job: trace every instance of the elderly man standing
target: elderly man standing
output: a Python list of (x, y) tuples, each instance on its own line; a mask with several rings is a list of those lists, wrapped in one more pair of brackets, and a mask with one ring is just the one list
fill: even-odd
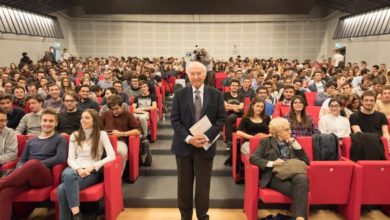
[[(209, 197), (212, 167), (216, 149), (216, 144), (212, 142), (220, 132), (225, 122), (226, 114), (224, 108), (224, 102), (222, 94), (214, 88), (204, 85), (206, 74), (206, 67), (202, 64), (198, 62), (192, 62), (187, 67), (186, 72), (191, 85), (180, 90), (175, 93), (172, 106), (171, 121), (174, 133), (171, 149), (176, 156), (177, 167), (178, 171), (178, 204), (182, 220), (191, 220), (193, 212), (193, 191), (194, 179), (196, 179), (195, 188), (195, 202), (197, 218), (201, 220), (208, 220)], [(207, 116), (212, 125), (207, 131), (202, 134), (192, 134), (189, 129), (204, 116)]]

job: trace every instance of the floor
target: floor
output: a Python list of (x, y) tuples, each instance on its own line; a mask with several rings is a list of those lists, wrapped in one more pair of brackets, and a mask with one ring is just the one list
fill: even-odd
[[(139, 220), (180, 220), (179, 213), (177, 209), (169, 208), (126, 208), (120, 215), (117, 220), (132, 220), (130, 219)], [(241, 209), (210, 209), (210, 218), (214, 220), (246, 220), (245, 214), (243, 213)], [(337, 213), (332, 211), (326, 210), (321, 210), (310, 214), (310, 220), (344, 220), (344, 218)], [(39, 208), (34, 210), (29, 219), (30, 220), (45, 220), (54, 219), (54, 209)], [(375, 210), (361, 216), (361, 220), (390, 220), (390, 217), (386, 216), (381, 211)], [(265, 217), (270, 214), (276, 215), (277, 213), (288, 214), (286, 210), (259, 210), (259, 218)], [(193, 220), (196, 220), (196, 217), (194, 216)]]

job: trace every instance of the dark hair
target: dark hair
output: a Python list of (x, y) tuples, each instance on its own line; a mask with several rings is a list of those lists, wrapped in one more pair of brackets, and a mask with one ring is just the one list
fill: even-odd
[(118, 84), (120, 84), (122, 87), (122, 82), (118, 80), (116, 81), (115, 82), (114, 80), (113, 85)]
[(302, 126), (306, 127), (307, 128), (311, 127), (313, 122), (310, 120), (306, 112), (306, 103), (303, 97), (299, 95), (297, 95), (293, 97), (291, 101), (291, 107), (290, 111), (288, 115), (289, 119), (290, 119), (291, 127), (296, 126), (299, 124), (296, 113), (293, 107), (293, 104), (295, 100), (298, 100), (302, 102), (303, 106), (303, 108), (301, 112), (301, 117), (302, 123), (301, 121)]
[(364, 91), (361, 96), (361, 100), (365, 99), (364, 98), (364, 97), (369, 96), (375, 97), (374, 98), (376, 101), (376, 96), (374, 92), (372, 91)]
[(11, 95), (5, 92), (1, 92), (0, 95), (0, 100), (7, 99), (11, 101), (12, 101)]
[(106, 89), (105, 92), (107, 91), (111, 91), (112, 94), (114, 94), (118, 95), (118, 91), (113, 87), (110, 87)]
[(107, 107), (110, 108), (111, 108), (118, 105), (119, 106), (121, 107), (123, 103), (123, 101), (122, 97), (116, 94), (115, 94), (111, 96), (110, 96), (107, 101)]
[(93, 85), (90, 87), (90, 91), (92, 92), (101, 91), (104, 90), (98, 85)]
[(268, 89), (264, 86), (260, 86), (256, 89), (256, 93), (257, 93), (261, 90), (266, 90), (268, 95)]
[[(87, 112), (92, 116), (93, 120), (93, 127), (91, 135), (92, 142), (91, 151), (91, 155), (92, 159), (99, 159), (98, 156), (99, 151), (98, 146), (99, 148), (100, 134), (101, 128), (102, 128), (100, 119), (99, 115), (96, 110), (92, 109), (85, 109), (83, 112), (83, 115), (86, 111)], [(82, 148), (82, 142), (87, 140), (86, 135), (83, 128), (82, 129), (81, 125), (79, 131), (74, 133), (75, 140), (77, 143), (78, 147)]]
[(333, 87), (337, 88), (337, 83), (333, 81), (329, 81), (326, 85), (326, 88), (329, 88), (333, 86)]
[(16, 85), (13, 90), (15, 91), (17, 89), (23, 89), (21, 90), (25, 91), (25, 88), (23, 86), (17, 85)]
[(42, 116), (45, 115), (51, 115), (55, 116), (56, 121), (58, 121), (58, 115), (56, 110), (52, 108), (47, 108), (43, 110), (41, 115), (40, 118), (44, 117)]
[(48, 90), (49, 88), (55, 86), (59, 88), (61, 87), (57, 85), (59, 84), (54, 83), (56, 82), (50, 82), (52, 83), (48, 83), (46, 86)]
[(287, 89), (292, 89), (295, 93), (295, 87), (292, 85), (285, 85), (283, 88), (283, 92), (279, 99), (279, 101), (285, 100), (284, 99), (284, 91), (289, 90)]
[(35, 99), (36, 100), (40, 103), (43, 103), (44, 101), (41, 95), (39, 94), (31, 94), (33, 95), (28, 95), (25, 100), (25, 102), (27, 102), (31, 99)]
[(265, 101), (262, 99), (258, 97), (254, 97), (251, 102), (250, 104), (247, 112), (244, 116), (244, 118), (250, 118), (254, 116), (254, 112), (253, 108), (255, 105), (255, 104), (259, 103), (263, 103), (264, 107), (263, 111), (260, 114), (260, 118), (263, 119), (264, 119), (265, 115)]
[(231, 80), (229, 85), (232, 85), (232, 83), (238, 83), (238, 85), (240, 85), (240, 81), (237, 79), (233, 79)]

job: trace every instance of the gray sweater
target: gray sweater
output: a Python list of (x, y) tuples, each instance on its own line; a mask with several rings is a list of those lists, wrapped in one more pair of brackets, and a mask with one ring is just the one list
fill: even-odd
[(34, 113), (32, 112), (25, 115), (24, 115), (15, 131), (18, 134), (24, 134), (31, 135), (29, 134), (38, 135), (41, 133), (41, 126), (40, 122), (41, 112), (37, 113)]
[(0, 165), (12, 160), (14, 160), (17, 158), (18, 148), (17, 138), (15, 132), (11, 129), (7, 127), (6, 126), (0, 134)]

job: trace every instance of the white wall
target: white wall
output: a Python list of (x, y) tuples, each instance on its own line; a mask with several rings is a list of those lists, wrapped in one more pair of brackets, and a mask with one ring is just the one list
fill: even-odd
[[(326, 22), (318, 19), (305, 21), (301, 20), (295, 21), (263, 21), (236, 23), (183, 23), (167, 22), (161, 23), (154, 21), (149, 22), (131, 21), (74, 19), (72, 23), (72, 33), (75, 44), (70, 49), (81, 56), (106, 56), (110, 55), (121, 56), (140, 56), (144, 57), (163, 56), (183, 57), (185, 53), (193, 50), (196, 44), (208, 50), (211, 56), (218, 58), (228, 58), (234, 54), (234, 45), (237, 45), (237, 54), (243, 56), (268, 58), (272, 56), (294, 59), (315, 59), (319, 56), (319, 52), (324, 50), (323, 46), (324, 36), (326, 32)], [(204, 19), (200, 16), (199, 20)]]
[(27, 52), (29, 57), (35, 62), (40, 59), (44, 56), (44, 51), (47, 50), (51, 46), (55, 45), (59, 45), (63, 48), (67, 48), (70, 43), (69, 42), (72, 38), (70, 29), (69, 20), (65, 18), (56, 15), (59, 19), (60, 24), (64, 35), (64, 39), (52, 39), (48, 38), (44, 39), (44, 41), (42, 37), (36, 37), (20, 35), (10, 34), (0, 34), (0, 66), (7, 66), (11, 63), (16, 63), (17, 66), (22, 55), (22, 52)]
[[(390, 36), (380, 36), (354, 39), (332, 40), (339, 16), (344, 15), (340, 13), (332, 14), (329, 18), (321, 19), (313, 17), (306, 19), (302, 16), (272, 15), (113, 15), (109, 16), (95, 15), (87, 17), (71, 18), (59, 12), (57, 16), (64, 34), (65, 39), (45, 39), (34, 37), (10, 35), (0, 35), (0, 66), (8, 65), (12, 62), (18, 63), (22, 52), (28, 52), (29, 56), (35, 61), (43, 57), (43, 53), (50, 45), (60, 44), (62, 48), (67, 48), (71, 54), (82, 56), (139, 56), (143, 57), (166, 56), (183, 57), (185, 53), (193, 50), (196, 44), (208, 50), (211, 56), (225, 59), (233, 55), (267, 58), (271, 56), (302, 60), (307, 59), (315, 59), (320, 60), (333, 56), (332, 52), (336, 44), (347, 47), (347, 61), (354, 62), (367, 61), (369, 65), (385, 63), (390, 66), (390, 60), (387, 55), (390, 50)], [(238, 46), (234, 52), (234, 45)]]
[(333, 35), (337, 26), (339, 16), (345, 15), (346, 14), (340, 14), (338, 16), (328, 20), (326, 34), (328, 35), (327, 56), (333, 57), (333, 50), (336, 49), (336, 43), (338, 47), (346, 47), (346, 61), (354, 63), (355, 62), (360, 64), (360, 61), (367, 61), (369, 67), (376, 64), (378, 65), (382, 63), (386, 63), (390, 67), (390, 59), (389, 55), (390, 47), (390, 35), (374, 36), (368, 37), (364, 37), (348, 39), (343, 39), (333, 40)]

